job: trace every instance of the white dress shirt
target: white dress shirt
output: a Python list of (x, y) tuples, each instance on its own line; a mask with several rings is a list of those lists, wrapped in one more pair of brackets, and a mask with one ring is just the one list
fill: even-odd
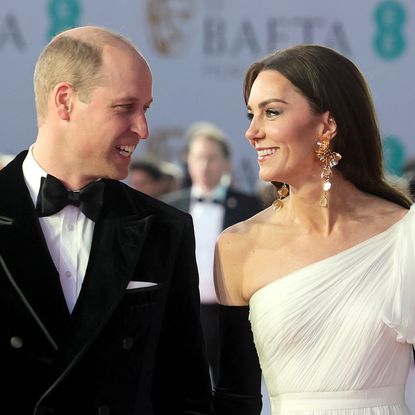
[[(89, 219), (76, 207), (68, 204), (64, 209), (57, 213), (47, 217), (43, 217), (39, 218), (40, 223), (51, 257), (58, 272), (65, 299), (70, 313), (72, 312), (81, 289), (88, 262), (95, 222)], [(47, 174), (39, 165), (34, 158), (32, 153), (33, 145), (32, 145), (23, 163), (23, 172), (25, 181), (30, 193), (32, 200), (35, 206), (39, 191), (41, 178), (46, 176)]]
[[(213, 202), (213, 199), (224, 201), (226, 194), (226, 188), (219, 186), (208, 195), (202, 195), (202, 192), (196, 187), (192, 187), (191, 192), (191, 199), (189, 211), (193, 219), (196, 244), (196, 258), (199, 274), (199, 286), (201, 303), (206, 304), (213, 304), (217, 303), (217, 299), (214, 286), (213, 272), (215, 243), (223, 228), (223, 223), (225, 211), (223, 204)], [(201, 197), (207, 199), (202, 202), (196, 200)]]

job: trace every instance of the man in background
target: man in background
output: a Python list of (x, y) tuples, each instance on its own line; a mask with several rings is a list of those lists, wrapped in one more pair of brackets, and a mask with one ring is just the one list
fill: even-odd
[(135, 189), (155, 198), (160, 198), (164, 195), (179, 188), (181, 180), (182, 173), (179, 167), (167, 162), (161, 161), (156, 161), (149, 158), (137, 158), (131, 162), (129, 169), (129, 174), (127, 180), (128, 184)]
[(201, 319), (207, 345), (208, 358), (210, 363), (213, 383), (216, 382), (218, 362), (218, 328), (217, 324), (218, 308), (213, 278), (213, 263), (215, 242), (220, 232), (227, 227), (251, 217), (262, 209), (262, 204), (259, 198), (241, 192), (233, 188), (230, 183), (231, 171), (231, 153), (228, 139), (225, 133), (214, 124), (207, 122), (199, 122), (190, 126), (186, 134), (187, 142), (186, 150), (188, 170), (192, 185), (188, 188), (182, 189), (165, 196), (162, 200), (192, 215), (195, 229), (196, 245), (196, 256), (200, 279), (201, 311)]
[(81, 27), (61, 33), (50, 42), (39, 57), (34, 75), (38, 131), (37, 139), (28, 151), (22, 152), (0, 172), (0, 354), (1, 412), (5, 414), (32, 415), (121, 415), (210, 414), (210, 381), (199, 317), (198, 277), (194, 253), (194, 239), (191, 217), (131, 188), (118, 180), (126, 178), (131, 157), (138, 143), (148, 137), (146, 113), (152, 102), (152, 75), (146, 60), (126, 38), (104, 29), (95, 27)]

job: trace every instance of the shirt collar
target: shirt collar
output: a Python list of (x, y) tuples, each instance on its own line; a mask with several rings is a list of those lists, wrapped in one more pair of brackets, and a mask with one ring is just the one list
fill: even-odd
[(33, 157), (33, 152), (34, 144), (32, 144), (29, 149), (25, 159), (22, 166), (24, 178), (27, 186), (29, 190), (33, 203), (35, 204), (38, 196), (40, 185), (41, 177), (46, 177), (47, 173), (43, 170)]

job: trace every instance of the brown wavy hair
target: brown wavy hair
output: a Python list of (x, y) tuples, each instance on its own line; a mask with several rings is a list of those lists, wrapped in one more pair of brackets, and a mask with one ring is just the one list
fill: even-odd
[(308, 101), (312, 111), (316, 113), (330, 112), (337, 125), (337, 134), (332, 141), (332, 150), (342, 155), (342, 160), (336, 168), (342, 172), (343, 176), (361, 190), (378, 196), (407, 208), (412, 204), (410, 197), (401, 190), (388, 183), (385, 178), (383, 162), (383, 156), (380, 132), (372, 98), (366, 81), (356, 65), (344, 56), (330, 48), (317, 45), (300, 45), (277, 51), (254, 63), (249, 67), (244, 79), (244, 99), (247, 104), (252, 86), (259, 73), (265, 70), (273, 70), (277, 71), (287, 78)]

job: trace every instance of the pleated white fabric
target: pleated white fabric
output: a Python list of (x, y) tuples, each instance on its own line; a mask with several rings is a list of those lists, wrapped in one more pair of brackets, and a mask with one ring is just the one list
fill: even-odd
[(272, 414), (389, 415), (406, 415), (410, 413), (404, 401), (404, 390), (409, 368), (413, 361), (412, 346), (415, 341), (415, 206), (399, 221), (385, 231), (340, 253), (305, 267), (275, 281), (257, 291), (250, 300), (250, 320), (257, 350), (271, 402)]

